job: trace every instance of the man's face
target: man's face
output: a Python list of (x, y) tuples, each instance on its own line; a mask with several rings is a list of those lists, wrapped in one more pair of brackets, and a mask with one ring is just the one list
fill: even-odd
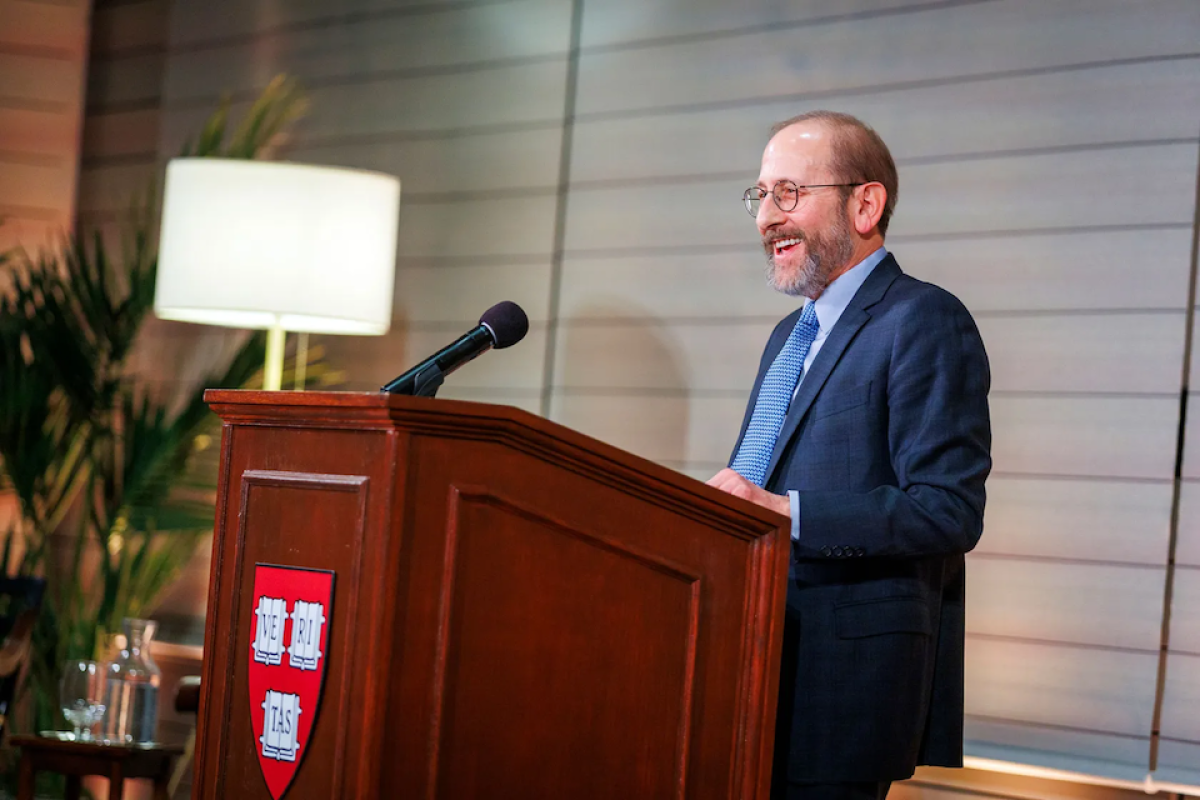
[(820, 123), (803, 123), (788, 127), (774, 136), (764, 151), (758, 186), (768, 193), (759, 207), (757, 223), (767, 257), (767, 278), (774, 289), (787, 294), (817, 298), (852, 257), (854, 245), (846, 208), (838, 188), (801, 189), (798, 204), (792, 211), (781, 211), (770, 193), (779, 181), (788, 180), (799, 186), (842, 182), (831, 171), (830, 132)]

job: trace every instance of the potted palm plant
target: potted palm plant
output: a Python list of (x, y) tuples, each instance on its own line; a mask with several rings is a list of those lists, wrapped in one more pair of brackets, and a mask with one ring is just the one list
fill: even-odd
[[(143, 616), (194, 552), (213, 524), (213, 478), (199, 468), (217, 423), (203, 402), (204, 388), (245, 386), (260, 371), (265, 347), (262, 333), (251, 334), (223, 366), (173, 398), (159, 396), (130, 372), (129, 363), (153, 304), (156, 264), (154, 187), (132, 202), (120, 247), (113, 248), (98, 233), (67, 236), (59, 247), (33, 254), (21, 250), (0, 254), (0, 268), (9, 272), (13, 289), (0, 299), (0, 487), (15, 494), (20, 514), (1, 534), (0, 563), (9, 573), (45, 575), (48, 594), (34, 634), (26, 723), (36, 730), (58, 727), (57, 684), (59, 666), (68, 659), (103, 657), (107, 639), (125, 617)], [(182, 154), (228, 158), (260, 158), (305, 109), (306, 101), (294, 82), (281, 76), (272, 82), (231, 131), (229, 102), (223, 102)], [(314, 364), (307, 369), (310, 382), (329, 375)]]

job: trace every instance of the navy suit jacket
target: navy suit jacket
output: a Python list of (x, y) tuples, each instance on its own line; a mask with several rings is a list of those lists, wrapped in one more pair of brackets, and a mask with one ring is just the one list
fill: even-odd
[[(786, 761), (789, 780), (878, 781), (907, 778), (918, 764), (960, 766), (962, 754), (964, 609), (964, 557), (981, 536), (986, 478), (990, 470), (989, 368), (981, 338), (965, 306), (944, 290), (904, 274), (890, 254), (872, 271), (826, 339), (791, 404), (769, 466), (765, 488), (776, 493), (799, 491), (800, 539), (794, 543), (785, 622), (785, 654), (781, 680), (776, 770)], [(763, 377), (799, 317), (800, 309), (778, 323), (766, 347), (742, 428), (743, 436)]]

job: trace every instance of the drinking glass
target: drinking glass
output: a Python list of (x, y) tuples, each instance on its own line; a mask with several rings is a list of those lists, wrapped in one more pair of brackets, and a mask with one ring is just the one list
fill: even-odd
[(64, 716), (74, 726), (74, 739), (78, 741), (91, 741), (91, 727), (103, 717), (105, 710), (103, 699), (104, 673), (101, 665), (89, 660), (72, 660), (65, 664), (60, 686), (60, 702)]

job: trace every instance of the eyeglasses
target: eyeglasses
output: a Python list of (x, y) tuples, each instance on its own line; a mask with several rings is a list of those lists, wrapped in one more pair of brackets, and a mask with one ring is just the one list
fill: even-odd
[(798, 185), (789, 180), (781, 180), (774, 185), (770, 192), (758, 186), (748, 188), (744, 193), (743, 198), (745, 206), (751, 216), (757, 217), (761, 203), (768, 195), (772, 196), (777, 208), (783, 212), (792, 212), (807, 195), (808, 190), (823, 188), (844, 187), (858, 187), (867, 182), (828, 184), (804, 185)]

